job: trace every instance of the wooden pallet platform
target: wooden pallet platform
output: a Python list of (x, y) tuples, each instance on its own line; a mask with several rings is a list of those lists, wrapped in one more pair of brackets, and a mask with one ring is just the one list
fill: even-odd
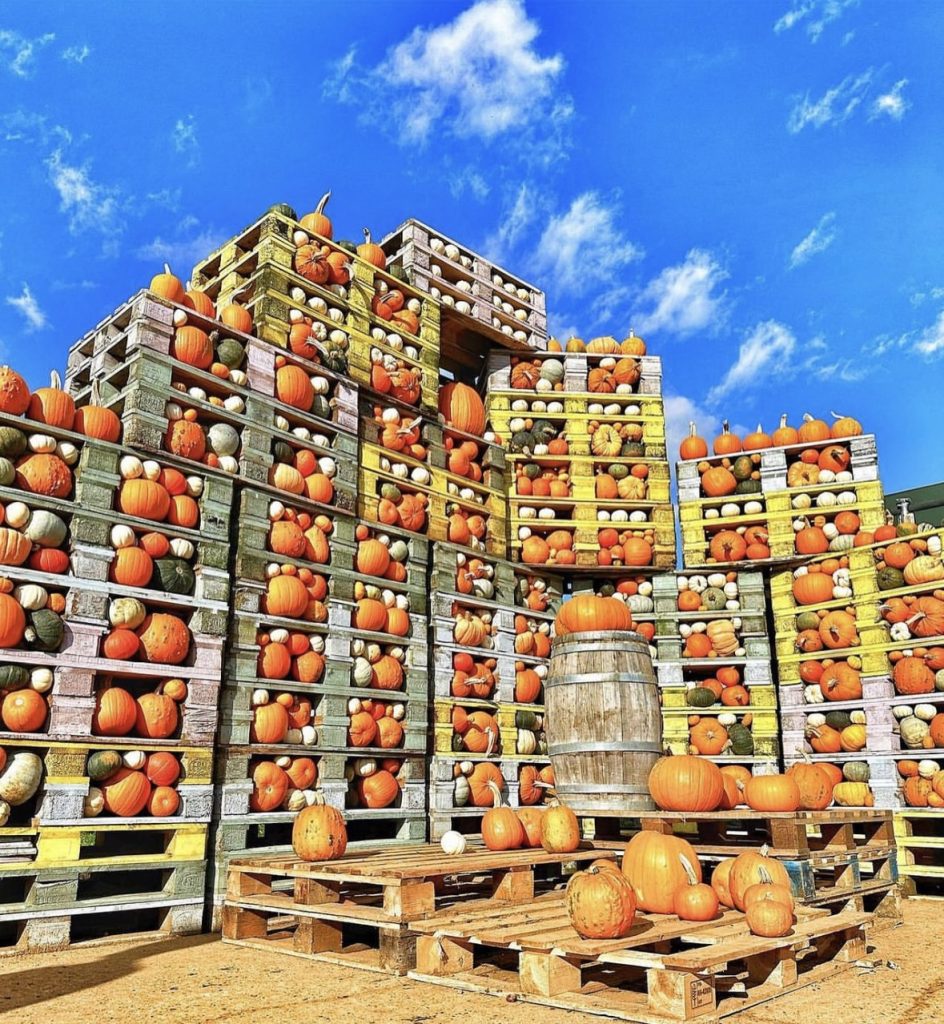
[(357, 968), (401, 974), (414, 967), (416, 939), (408, 923), (482, 897), (493, 905), (530, 904), (537, 890), (561, 882), (564, 864), (615, 856), (611, 851), (600, 851), (588, 845), (572, 854), (551, 854), (542, 850), (490, 851), (475, 845), (460, 856), (445, 855), (437, 844), (361, 851), (336, 861), (308, 863), (295, 858), (275, 855), (231, 859), (222, 918), (223, 941), (280, 951)]
[(563, 891), (543, 895), (526, 907), (500, 907), (481, 901), (410, 924), (417, 933), (417, 968), (408, 975), (414, 979), (566, 1009), (652, 1024), (669, 1021), (714, 1020), (828, 977), (847, 968), (866, 953), (865, 930), (872, 916), (853, 912), (832, 916), (823, 911), (798, 908), (798, 920), (789, 937), (766, 939), (750, 935), (743, 915), (731, 910), (715, 921), (694, 925), (669, 916), (639, 914), (630, 935), (620, 940), (582, 940), (570, 924)]

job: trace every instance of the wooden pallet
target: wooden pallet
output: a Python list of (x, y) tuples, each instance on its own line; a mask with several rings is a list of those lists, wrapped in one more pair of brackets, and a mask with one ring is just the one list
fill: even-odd
[(731, 910), (715, 921), (694, 925), (669, 916), (639, 915), (629, 937), (605, 941), (581, 939), (570, 924), (563, 892), (544, 894), (526, 907), (499, 907), (483, 900), (410, 924), (417, 933), (417, 966), (409, 978), (566, 1009), (652, 1024), (670, 1021), (713, 1020), (824, 979), (849, 967), (866, 952), (865, 929), (872, 919), (868, 914), (852, 913), (830, 916), (827, 912), (798, 907), (798, 920), (790, 936), (770, 940), (750, 935), (743, 915)]
[(612, 851), (601, 851), (589, 846), (570, 854), (551, 854), (542, 850), (488, 851), (483, 846), (471, 847), (461, 856), (445, 855), (438, 845), (426, 845), (361, 851), (336, 861), (308, 863), (292, 857), (274, 855), (230, 860), (223, 914), (223, 940), (259, 948), (276, 949), (296, 955), (371, 970), (402, 974), (414, 966), (416, 939), (408, 924), (475, 897), (495, 905), (530, 904), (537, 889), (561, 880), (564, 864), (615, 856)]

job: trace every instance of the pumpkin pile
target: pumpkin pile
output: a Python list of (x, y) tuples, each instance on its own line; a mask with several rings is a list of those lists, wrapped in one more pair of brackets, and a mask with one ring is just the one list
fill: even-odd
[[(799, 428), (788, 426), (786, 413), (781, 417), (780, 426), (770, 434), (765, 433), (760, 425), (743, 439), (730, 431), (728, 421), (723, 421), (722, 432), (713, 440), (712, 449), (714, 456), (729, 456), (733, 454), (800, 445), (812, 445), (861, 435), (863, 431), (862, 425), (856, 419), (835, 414), (833, 426), (806, 413)], [(680, 442), (680, 458), (687, 461), (706, 458), (709, 454), (707, 442), (697, 434), (696, 424), (692, 421), (689, 434)]]
[(391, 703), (370, 699), (351, 698), (348, 702), (348, 742), (353, 747), (371, 747), (385, 749), (401, 747), (404, 741), (404, 729), (402, 723), (406, 712), (405, 705), (401, 703)]
[(0, 828), (6, 825), (13, 814), (13, 808), (25, 806), (25, 812), (29, 818), (30, 807), (26, 807), (39, 790), (44, 770), (43, 759), (35, 753), (27, 751), (19, 751), (14, 748), (6, 749), (0, 746)]
[(226, 327), (245, 334), (250, 334), (253, 326), (252, 315), (249, 310), (235, 302), (230, 303), (218, 310), (210, 296), (200, 290), (185, 288), (182, 282), (172, 271), (166, 262), (162, 271), (150, 279), (149, 290), (153, 293), (184, 308), (174, 312), (174, 324), (178, 327), (185, 326), (188, 322), (185, 310), (190, 309), (204, 318), (217, 319)]
[[(518, 803), (524, 807), (542, 804), (556, 797), (554, 768), (549, 764), (541, 767), (531, 764), (523, 764), (518, 771)], [(489, 762), (481, 762), (487, 765)]]
[[(330, 536), (333, 531), (333, 520), (325, 515), (313, 515), (286, 505), (278, 500), (269, 504), (268, 515), (270, 525), (267, 548), (273, 553), (289, 559), (300, 559), (319, 565), (328, 565), (331, 560)], [(274, 576), (279, 574), (275, 570), (281, 571), (281, 565), (269, 566), (267, 572)]]
[[(355, 537), (357, 544), (355, 555), (355, 568), (358, 574), (386, 579), (396, 583), (408, 583), (407, 562), (410, 556), (409, 544), (405, 541), (373, 529), (366, 524), (360, 523), (355, 530)], [(376, 594), (366, 592), (361, 596), (376, 597)]]
[(542, 359), (524, 359), (513, 355), (510, 361), (510, 372), (509, 379), (510, 387), (515, 390), (527, 390), (542, 394), (564, 391), (565, 366), (563, 361), (554, 357)]
[[(165, 415), (168, 425), (164, 440), (164, 449), (172, 454), (184, 459), (202, 463), (232, 475), (238, 474), (240, 467), (238, 456), (241, 445), (240, 431), (230, 423), (220, 421), (207, 428), (199, 421), (199, 411), (174, 400), (165, 404)], [(240, 415), (245, 409), (244, 399), (237, 395), (233, 395), (224, 400), (207, 394), (202, 388), (192, 387), (185, 390), (188, 398), (214, 405), (218, 403), (229, 412)]]
[[(370, 352), (371, 368), (371, 388), (379, 394), (406, 405), (413, 406), (418, 405), (422, 394), (423, 372), (421, 368), (393, 355), (384, 353), (381, 349), (373, 347)], [(416, 352), (414, 346), (406, 346), (403, 353)]]
[(489, 761), (475, 761), (461, 760), (453, 763), (453, 802), (455, 807), (491, 807), (500, 805), (507, 786), (506, 782), (499, 766)]
[[(944, 560), (942, 556), (942, 537), (939, 532), (926, 537), (902, 537), (889, 544), (874, 549), (874, 561), (878, 576), (879, 589), (883, 591), (895, 590), (905, 587), (921, 587), (944, 580)], [(878, 533), (895, 527), (883, 527), (875, 532), (876, 541), (882, 540)]]
[(686, 703), (693, 708), (706, 709), (719, 704), (726, 707), (744, 707), (751, 704), (750, 688), (741, 683), (741, 670), (733, 666), (720, 666), (713, 670), (711, 675), (701, 679), (686, 689)]
[(180, 795), (175, 786), (181, 774), (182, 766), (176, 754), (166, 751), (147, 752), (138, 750), (119, 751), (111, 750), (96, 750), (89, 755), (85, 770), (91, 783), (84, 801), (84, 816), (90, 818), (104, 814), (124, 818), (143, 816), (162, 818), (176, 815), (181, 805)]
[(200, 510), (198, 501), (204, 490), (204, 478), (197, 476), (186, 476), (174, 468), (164, 467), (154, 460), (142, 460), (134, 456), (125, 456), (120, 460), (119, 471), (122, 481), (118, 491), (117, 510), (127, 516), (152, 522), (165, 522), (169, 525), (186, 529), (198, 529), (200, 524)]
[(531, 527), (522, 525), (517, 532), (521, 545), (520, 561), (530, 565), (576, 565), (577, 554), (574, 549), (575, 541), (575, 530), (554, 528), (544, 535), (533, 532)]
[(66, 606), (65, 595), (36, 584), (15, 585), (10, 579), (0, 578), (0, 649), (23, 647), (32, 650), (50, 653), (59, 650), (65, 636), (65, 628), (62, 616)]
[(479, 648), (489, 650), (493, 647), (493, 637), (497, 632), (497, 627), (493, 621), (492, 613), (486, 609), (472, 610), (455, 603), (452, 609), (454, 619), (453, 634), (454, 643), (462, 647)]
[(524, 708), (515, 710), (515, 753), (524, 756), (547, 757), (547, 742), (545, 730), (545, 715), (539, 711)]
[[(796, 605), (805, 606), (821, 605), (836, 600), (847, 600), (854, 596), (848, 556), (843, 555), (837, 558), (829, 558), (813, 562), (794, 571), (791, 588)], [(818, 629), (818, 622), (814, 624), (812, 615), (818, 618), (818, 613), (802, 613), (796, 617), (797, 633), (810, 629)]]
[(78, 461), (80, 451), (72, 442), (60, 441), (50, 435), (36, 433), (28, 434), (14, 427), (2, 426), (0, 430), (0, 486), (15, 487), (28, 493), (44, 497), (69, 498), (73, 492), (74, 480), (72, 468)]
[[(725, 457), (715, 462), (702, 461), (698, 463), (701, 493), (705, 498), (717, 498), (756, 495), (761, 492), (760, 464), (762, 458), (758, 455), (740, 455), (732, 459)], [(724, 517), (742, 514), (741, 507), (736, 501), (721, 506), (718, 510), (714, 508), (704, 510), (707, 518)], [(715, 516), (707, 515), (713, 511)], [(746, 510), (743, 514), (752, 514)]]
[(481, 558), (468, 555), (461, 551), (455, 553), (456, 570), (455, 575), (455, 589), (457, 593), (467, 596), (484, 600), (495, 600), (494, 571), (494, 564)]
[[(427, 524), (427, 507), (429, 499), (424, 492), (411, 493), (400, 484), (379, 480), (377, 515), (379, 522), (385, 525), (399, 527), (412, 532), (424, 532)], [(427, 467), (418, 467), (429, 473)]]
[(474, 486), (462, 485), (452, 480), (447, 480), (447, 494), (466, 502), (475, 502), (484, 505), (487, 495), (480, 489), (483, 486), (484, 470), (483, 463), (484, 449), (478, 442), (468, 439), (459, 441), (447, 435), (443, 442), (446, 453), (446, 468), (449, 473), (468, 480), (473, 484), (480, 485), (478, 489)]
[(484, 403), (476, 390), (468, 385), (460, 382), (449, 382), (439, 389), (438, 407), (441, 419), (447, 430), (446, 441), (451, 440), (453, 431), (463, 435), (471, 435), (489, 440), (494, 436), (486, 433), (486, 413)]
[(608, 357), (600, 360), (589, 367), (587, 377), (587, 392), (597, 394), (613, 394), (621, 396), (633, 394), (641, 376), (641, 365), (637, 359), (627, 356), (617, 357)]
[[(208, 332), (193, 324), (185, 310), (175, 310), (174, 319), (175, 331), (170, 350), (171, 357), (184, 364), (209, 373), (223, 381), (228, 381), (238, 387), (245, 387), (248, 380), (247, 374), (241, 368), (245, 362), (246, 352), (241, 342), (216, 330)], [(223, 310), (228, 320), (237, 320), (251, 331), (252, 325), (252, 315), (246, 308), (232, 303)], [(194, 293), (205, 310), (194, 310), (215, 320), (215, 308), (210, 298), (202, 293)], [(212, 401), (204, 392), (190, 396), (221, 408), (225, 404), (219, 399)], [(175, 389), (185, 393), (190, 391), (185, 384), (174, 384)], [(232, 411), (241, 413), (245, 406), (224, 406)]]
[(110, 581), (123, 586), (153, 589), (180, 595), (192, 595), (196, 582), (193, 561), (196, 553), (195, 544), (184, 538), (168, 538), (164, 533), (153, 531), (138, 533), (128, 525), (118, 524), (111, 529), (110, 542), (115, 554), (109, 570)]
[(296, 619), (319, 624), (327, 623), (329, 615), (326, 600), (328, 593), (328, 581), (325, 576), (314, 573), (306, 567), (299, 568), (291, 563), (281, 565), (273, 564), (267, 573), (266, 590), (261, 603), (262, 612), (271, 617)]
[[(506, 449), (513, 454), (523, 454), (529, 457), (540, 458), (547, 456), (566, 456), (569, 452), (569, 446), (565, 434), (565, 423), (543, 418), (537, 418), (513, 416), (508, 423), (509, 436)], [(551, 406), (562, 405), (562, 403), (549, 403), (547, 413), (563, 414), (563, 408), (552, 410)]]
[(290, 631), (285, 629), (274, 629), (268, 632), (258, 632), (256, 639), (259, 650), (257, 662), (257, 673), (259, 678), (265, 680), (283, 680), (290, 677), (299, 683), (312, 684), (321, 681), (325, 668), (325, 642), (323, 636)]
[(133, 735), (150, 739), (165, 739), (179, 735), (181, 720), (180, 706), (186, 701), (188, 690), (186, 683), (180, 679), (172, 679), (161, 682), (154, 691), (144, 693), (137, 697), (107, 676), (96, 691), (91, 733), (96, 736), (117, 737)]
[[(536, 462), (517, 462), (515, 466), (515, 492), (519, 497), (541, 497), (557, 500), (571, 497), (572, 493), (571, 477), (567, 466), (552, 466), (542, 465)], [(555, 518), (554, 510), (548, 508), (529, 511), (523, 506), (517, 514), (523, 518)]]
[(465, 752), (484, 755), (488, 757), (498, 757), (501, 753), (501, 735), (498, 720), (489, 712), (482, 710), (469, 711), (461, 706), (457, 706), (452, 709), (451, 718), (453, 730), (452, 748), (454, 752)]
[[(380, 325), (372, 330), (372, 339), (383, 343), (396, 351), (404, 350), (401, 334), (405, 333), (418, 338), (420, 331), (420, 314), (422, 310), (422, 301), (416, 297), (407, 298), (401, 288), (391, 288), (385, 280), (378, 278), (375, 288), (375, 294), (371, 301), (371, 310), (377, 319), (391, 326), (392, 330), (388, 331)], [(416, 359), (418, 355), (410, 357)], [(379, 331), (384, 331), (382, 336)]]
[(516, 576), (515, 584), (516, 590), (516, 604), (535, 612), (544, 612), (554, 610), (559, 604), (561, 595), (554, 589), (556, 585), (546, 577), (530, 574)]
[(272, 759), (253, 759), (249, 765), (249, 775), (252, 782), (252, 789), (249, 796), (249, 811), (256, 813), (268, 813), (280, 810), (294, 812), (302, 811), (320, 799), (320, 795), (314, 790), (319, 777), (318, 762), (311, 757), (285, 755)]
[(447, 519), (446, 530), (446, 539), (451, 543), (469, 547), (476, 551), (485, 551), (487, 544), (488, 520), (482, 515), (463, 508), (450, 502), (446, 506)]
[(607, 419), (604, 423), (595, 418), (588, 423), (587, 431), (590, 436), (590, 453), (597, 458), (629, 458), (646, 457), (646, 448), (643, 442), (644, 432), (643, 425), (634, 418), (642, 414), (641, 406), (635, 405), (628, 405), (618, 409), (613, 405), (602, 405), (591, 403), (588, 407), (588, 413), (592, 416), (612, 416), (633, 417), (628, 419)]
[[(303, 447), (294, 448), (284, 441), (276, 440), (273, 445), (274, 463), (268, 473), (268, 484), (281, 491), (303, 497), (312, 502), (323, 505), (332, 505), (335, 492), (333, 482), (337, 469), (336, 460), (330, 456), (320, 456), (316, 451)], [(322, 435), (312, 435), (312, 442), (328, 448), (330, 441)]]
[(25, 502), (13, 501), (4, 506), (0, 503), (0, 566), (17, 566), (28, 565), (29, 569), (52, 574), (64, 574), (70, 570), (70, 559), (65, 547), (69, 538), (69, 529), (67, 523), (55, 513), (42, 509), (31, 509)]
[[(742, 525), (735, 529), (721, 528), (710, 532), (709, 549), (706, 561), (713, 563), (735, 563), (745, 560), (750, 561), (763, 560), (771, 557), (768, 530), (764, 525)], [(751, 514), (764, 511), (761, 502), (748, 502), (744, 507), (744, 514)]]
[(688, 719), (689, 729), (688, 753), (708, 757), (726, 756), (745, 757), (752, 757), (755, 752), (754, 740), (751, 728), (754, 716), (750, 713), (743, 714), (740, 718), (732, 712), (725, 712), (714, 716), (691, 715)]
[(598, 530), (597, 541), (599, 548), (597, 555), (597, 564), (603, 567), (620, 566), (632, 566), (639, 567), (652, 565), (656, 535), (654, 529), (633, 529), (617, 530), (614, 526)]
[(355, 760), (346, 771), (351, 777), (349, 800), (353, 806), (369, 809), (379, 809), (397, 805), (401, 796), (402, 790), (406, 782), (407, 762), (392, 758), (364, 758)]
[(632, 624), (630, 628), (652, 644), (655, 636), (653, 586), (651, 578), (641, 576), (623, 577), (615, 580), (605, 579), (594, 582), (594, 594), (605, 597), (615, 597), (626, 604), (632, 615)]
[(515, 641), (514, 646), (516, 654), (531, 658), (546, 659), (550, 657), (551, 643), (551, 625), (547, 620), (531, 618), (523, 614), (516, 614), (514, 618)]
[(681, 657), (694, 659), (744, 657), (746, 652), (739, 634), (743, 622), (738, 616), (707, 621), (683, 622), (678, 625), (679, 634), (684, 641)]
[(452, 658), (453, 674), (450, 684), (450, 696), (462, 699), (469, 698), (481, 700), (490, 700), (498, 681), (496, 673), (497, 662), (496, 658), (474, 658), (472, 654), (467, 652), (454, 652)]
[[(847, 509), (797, 517), (793, 520), (794, 546), (796, 553), (806, 555), (817, 555), (829, 552), (843, 552), (870, 542), (873, 534), (861, 531), (861, 521), (857, 512)], [(837, 492), (831, 491), (820, 492), (815, 499), (817, 509), (825, 509), (854, 504), (859, 500), (856, 492), (851, 490)], [(804, 501), (810, 497), (807, 493), (794, 496), (793, 501)], [(805, 510), (811, 506), (799, 506)]]
[(382, 599), (366, 597), (356, 600), (352, 615), (351, 624), (356, 630), (373, 633), (384, 633), (403, 638), (411, 635), (410, 606), (409, 596), (394, 594), (390, 591), (384, 591)]
[[(322, 373), (312, 373), (282, 356), (276, 356), (275, 397), (289, 408), (325, 421), (332, 421), (335, 405), (332, 395), (333, 385), (331, 380)], [(291, 419), (278, 414), (275, 419), (276, 428), (285, 432), (291, 431), (294, 435), (324, 448), (330, 447), (324, 436), (297, 422), (298, 418), (293, 415)]]
[(336, 325), (345, 322), (346, 313), (336, 305), (331, 305), (322, 297), (296, 285), (289, 289), (289, 296), (293, 301), (304, 305), (325, 319), (319, 319), (296, 308), (289, 309), (290, 329), (288, 339), (288, 347), (295, 356), (315, 364), (321, 364), (336, 373), (348, 374), (348, 352), (350, 341), (348, 333)]
[[(564, 350), (569, 353), (586, 353), (592, 355), (609, 355), (618, 354), (639, 357), (645, 355), (647, 350), (645, 341), (631, 332), (621, 343), (611, 336), (602, 336), (596, 337), (587, 342), (575, 336), (569, 337), (564, 346)], [(555, 349), (549, 341), (549, 351), (560, 351), (560, 343), (551, 338)]]
[(944, 691), (944, 678), (941, 673), (944, 669), (944, 646), (916, 647), (907, 651), (894, 651), (889, 654), (889, 661), (893, 664), (892, 677), (896, 693), (906, 696), (936, 693)]
[(944, 712), (939, 704), (920, 703), (915, 705), (897, 705), (892, 709), (896, 722), (896, 726), (901, 742), (902, 749), (936, 751), (944, 748)]
[(36, 733), (46, 731), (49, 710), (48, 695), (53, 686), (54, 678), (52, 670), (47, 668), (35, 668), (31, 670), (19, 665), (1, 665), (0, 670), (0, 720), (5, 730), (16, 733)]
[[(373, 422), (376, 426), (378, 442), (385, 450), (402, 454), (421, 463), (427, 460), (428, 450), (422, 439), (423, 417), (407, 417), (397, 408), (393, 406), (383, 407), (376, 404), (373, 408)], [(384, 470), (404, 480), (410, 476), (410, 469), (396, 470), (390, 468)], [(429, 485), (430, 475), (427, 471), (418, 475), (414, 482), (425, 485)], [(395, 465), (406, 467), (402, 462)]]
[(280, 744), (314, 746), (318, 741), (317, 727), (321, 724), (320, 717), (315, 715), (311, 699), (304, 694), (272, 691), (266, 688), (253, 689), (250, 699), (251, 713), (249, 739), (250, 743), (265, 745)]
[(923, 758), (919, 761), (903, 760), (898, 762), (897, 767), (900, 780), (902, 797), (907, 807), (944, 809), (944, 769), (940, 760)]
[[(861, 676), (861, 658), (853, 655), (843, 659), (826, 658), (819, 660), (807, 660), (800, 663), (800, 677), (808, 688), (804, 693), (808, 703), (818, 703), (822, 701), (851, 701), (860, 700), (863, 694)], [(819, 697), (813, 691), (814, 687), (819, 690)]]
[(123, 661), (138, 660), (154, 664), (180, 665), (186, 661), (190, 653), (192, 638), (189, 627), (179, 616), (163, 612), (150, 612), (142, 602), (134, 598), (117, 598), (109, 604), (109, 622), (112, 628), (102, 641), (102, 656), (110, 660)]
[(821, 448), (808, 448), (788, 458), (786, 481), (788, 488), (792, 490), (830, 485), (852, 484), (854, 477), (849, 467), (851, 463), (851, 453), (848, 446), (840, 444), (829, 444)]
[(405, 648), (396, 644), (380, 644), (356, 638), (351, 642), (351, 652), (353, 657), (352, 678), (354, 685), (374, 689), (393, 691), (403, 690), (405, 683), (405, 673), (407, 658), (407, 652)]

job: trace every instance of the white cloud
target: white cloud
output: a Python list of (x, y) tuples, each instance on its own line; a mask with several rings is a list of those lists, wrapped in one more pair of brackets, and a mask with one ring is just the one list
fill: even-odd
[(716, 291), (729, 275), (712, 253), (699, 249), (691, 249), (682, 263), (665, 268), (647, 284), (637, 299), (633, 317), (633, 326), (640, 334), (666, 332), (685, 336), (700, 330), (716, 328), (724, 319), (726, 293)]
[(150, 242), (138, 249), (135, 254), (138, 259), (153, 263), (167, 262), (178, 271), (179, 275), (185, 278), (194, 265), (207, 257), (220, 246), (225, 239), (224, 233), (213, 228), (206, 228), (188, 237), (178, 237), (174, 239), (165, 239), (158, 235)]
[(792, 134), (797, 134), (809, 125), (817, 129), (826, 125), (838, 125), (849, 119), (864, 100), (872, 83), (875, 69), (871, 67), (859, 75), (848, 75), (836, 86), (830, 89), (817, 101), (811, 102), (809, 94), (796, 102), (788, 118), (787, 127)]
[(16, 309), (25, 319), (27, 332), (31, 333), (44, 328), (48, 325), (48, 318), (29, 288), (28, 284), (24, 283), (22, 293), (18, 296), (7, 296), (6, 304)]
[(147, 193), (146, 196), (147, 201), (159, 206), (175, 212), (178, 210), (183, 191), (179, 188), (172, 189), (165, 188), (156, 192)]
[(763, 376), (767, 380), (776, 376), (784, 376), (789, 371), (797, 340), (791, 330), (783, 324), (773, 320), (769, 320), (757, 324), (748, 334), (740, 346), (737, 359), (729, 369), (720, 383), (711, 389), (708, 395), (708, 403), (714, 404), (736, 388), (747, 389)]
[(474, 198), (481, 201), (489, 195), (490, 188), (485, 178), (472, 167), (468, 166), (451, 177), (449, 183), (450, 191), (454, 198), (459, 198), (467, 192)]
[(858, 5), (859, 0), (806, 0), (788, 11), (778, 19), (774, 26), (774, 32), (780, 33), (791, 29), (804, 21), (807, 34), (812, 42), (817, 42), (828, 25), (838, 20), (847, 9)]
[(790, 269), (794, 269), (808, 261), (812, 256), (824, 252), (833, 242), (837, 236), (837, 232), (834, 226), (836, 216), (834, 212), (829, 212), (822, 217), (818, 223), (792, 250), (789, 263)]
[(200, 146), (197, 134), (197, 125), (193, 114), (189, 114), (184, 118), (179, 118), (176, 122), (171, 137), (175, 151), (185, 157), (187, 167), (194, 167), (200, 160)]
[(575, 198), (566, 212), (552, 215), (542, 234), (533, 258), (536, 272), (549, 274), (557, 291), (576, 295), (585, 294), (595, 286), (604, 285), (612, 281), (618, 272), (644, 255), (643, 250), (624, 236), (615, 222), (619, 212), (618, 207), (606, 204), (596, 191), (588, 191)]
[(60, 196), (60, 209), (69, 216), (69, 231), (74, 234), (86, 234), (90, 231), (97, 231), (106, 237), (106, 251), (114, 252), (115, 239), (124, 229), (124, 223), (118, 199), (118, 190), (104, 186), (92, 180), (86, 168), (67, 164), (63, 159), (61, 150), (57, 149), (46, 162), (51, 183)]
[(580, 337), (580, 330), (567, 315), (557, 312), (552, 312), (548, 314), (548, 328), (549, 336), (557, 339), (563, 342), (572, 337)]
[(913, 306), (918, 306), (929, 300), (937, 300), (944, 299), (944, 287), (932, 287), (924, 291), (918, 291), (913, 293), (910, 297), (910, 301)]
[(61, 59), (67, 62), (71, 62), (79, 65), (83, 64), (92, 52), (88, 45), (83, 44), (80, 46), (71, 46), (62, 51), (60, 55)]
[(915, 351), (925, 356), (934, 357), (944, 355), (944, 310), (941, 311), (936, 321), (921, 332), (913, 346)]
[(538, 193), (533, 185), (523, 181), (514, 194), (513, 200), (505, 206), (498, 228), (489, 235), (483, 244), (483, 255), (495, 262), (500, 264), (508, 258), (512, 250), (518, 245), (527, 229), (535, 222), (539, 213), (546, 205), (546, 199)]
[(46, 116), (33, 111), (19, 109), (0, 116), (0, 128), (3, 143), (39, 144), (44, 146), (69, 144), (72, 140), (71, 133), (61, 125), (51, 125)]
[[(398, 141), (411, 146), (427, 142), (433, 135), (484, 139), (487, 143), (512, 132), (524, 158), (529, 148), (539, 150), (542, 160), (562, 148), (561, 132), (574, 113), (570, 100), (554, 92), (565, 67), (562, 55), (542, 56), (534, 46), (541, 27), (528, 17), (521, 0), (479, 0), (451, 21), (434, 27), (416, 27), (408, 37), (392, 47), (378, 68), (360, 69), (353, 46), (334, 65), (324, 85), (326, 94), (343, 102), (379, 104), (377, 114), (396, 126)], [(526, 129), (533, 129), (530, 148), (521, 135)]]
[(869, 120), (872, 121), (885, 115), (895, 121), (900, 121), (911, 105), (902, 94), (904, 88), (908, 83), (908, 79), (901, 79), (887, 92), (880, 95), (875, 99), (870, 109)]
[(30, 77), (34, 71), (35, 58), (40, 50), (55, 39), (55, 33), (48, 33), (32, 39), (27, 38), (12, 30), (0, 29), (0, 65), (5, 66), (7, 70), (17, 77), (26, 78)]
[(710, 446), (712, 440), (721, 430), (721, 417), (705, 408), (689, 397), (673, 394), (666, 394), (664, 398), (664, 406), (666, 425), (666, 445), (670, 463), (674, 462), (678, 455), (680, 442), (689, 434), (689, 424), (695, 422), (699, 436), (706, 438)]

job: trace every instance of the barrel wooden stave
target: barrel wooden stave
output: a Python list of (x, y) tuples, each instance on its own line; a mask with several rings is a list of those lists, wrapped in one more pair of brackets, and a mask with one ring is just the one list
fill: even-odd
[(647, 642), (635, 632), (602, 632), (598, 634), (580, 633), (554, 639), (545, 690), (548, 750), (555, 774), (557, 797), (578, 814), (617, 815), (655, 809), (647, 787), (648, 772), (662, 751), (661, 714), (657, 684)]

